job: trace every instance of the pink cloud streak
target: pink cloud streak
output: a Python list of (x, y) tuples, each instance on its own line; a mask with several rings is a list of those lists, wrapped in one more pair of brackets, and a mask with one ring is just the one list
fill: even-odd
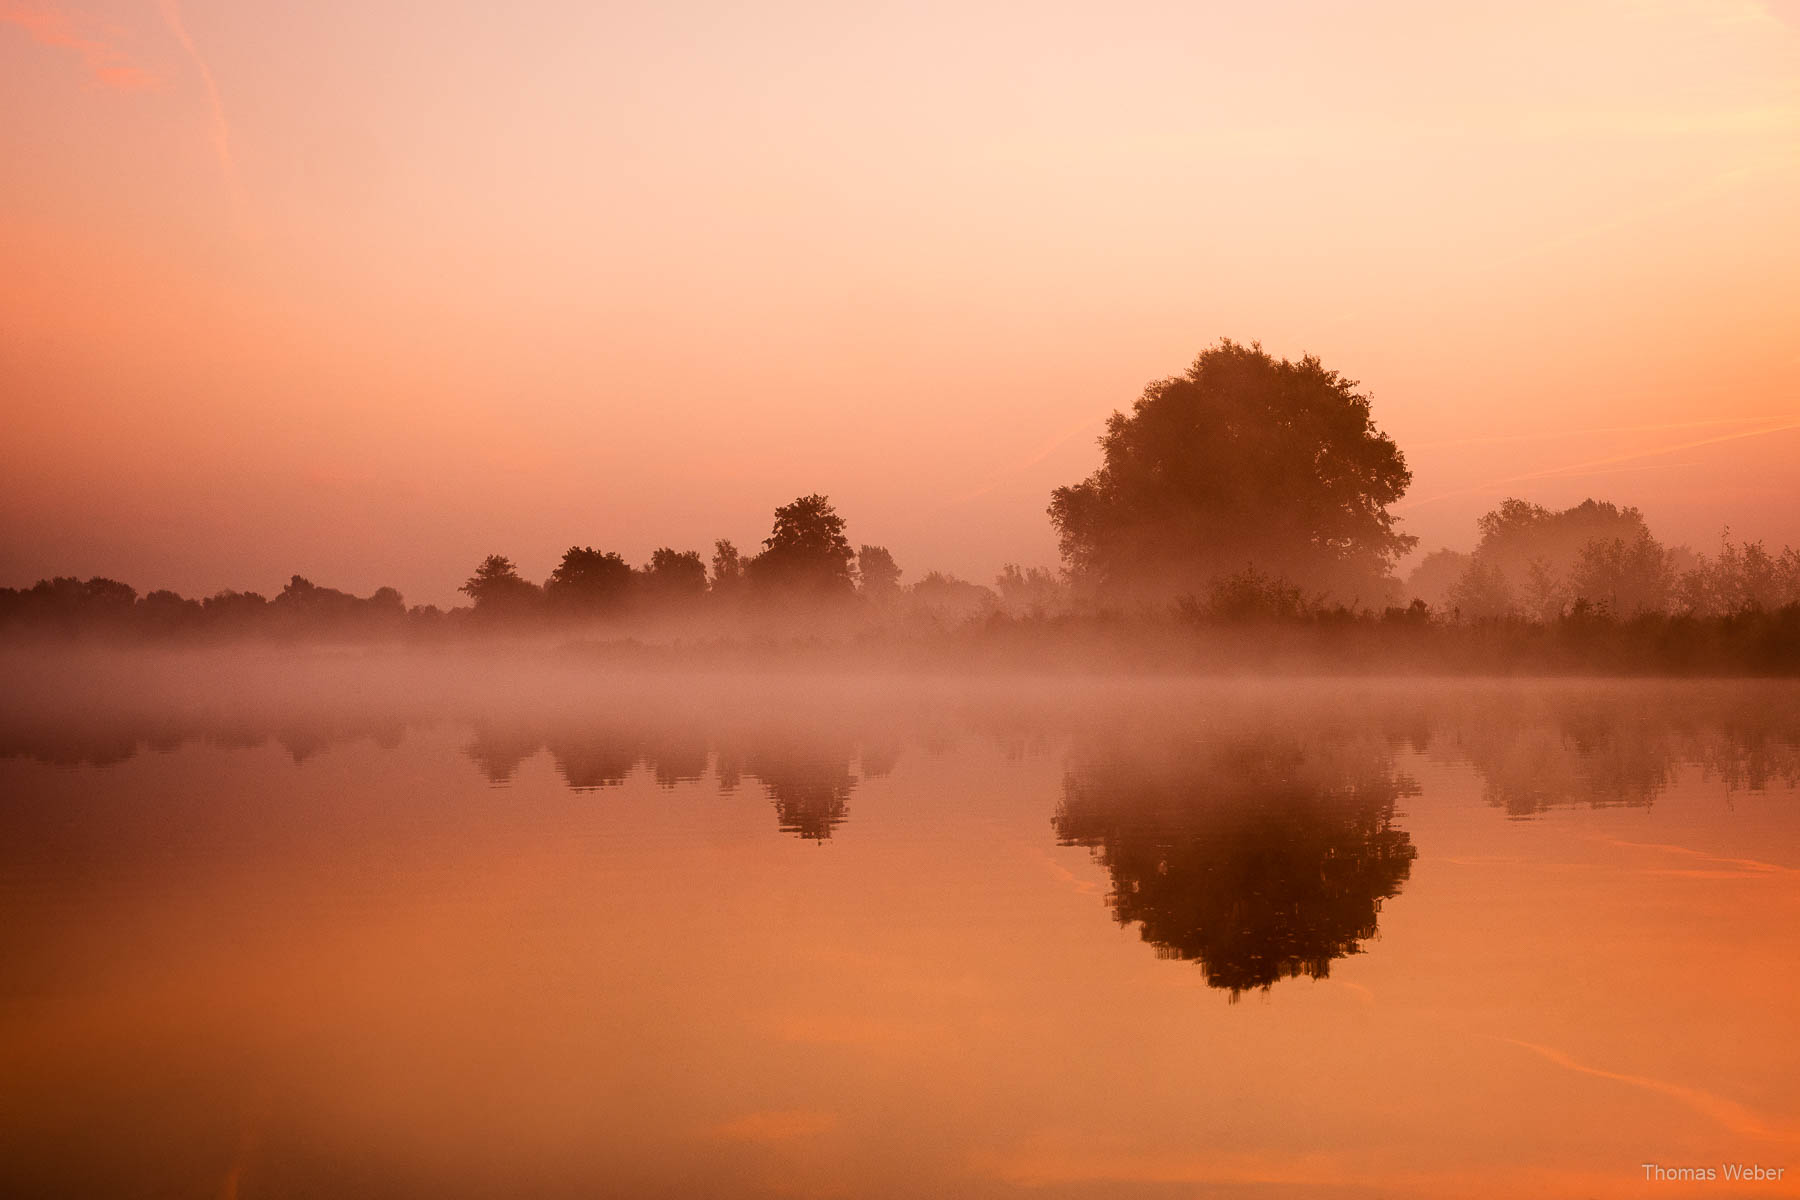
[(115, 27), (103, 26), (92, 18), (40, 5), (22, 3), (17, 0), (0, 0), (0, 23), (22, 29), (41, 45), (73, 51), (79, 55), (93, 79), (104, 86), (118, 90), (140, 90), (156, 85), (154, 76), (135, 65), (113, 40), (119, 32)]

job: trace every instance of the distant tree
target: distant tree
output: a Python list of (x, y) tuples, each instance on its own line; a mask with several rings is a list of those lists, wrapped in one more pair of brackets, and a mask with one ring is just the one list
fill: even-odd
[(997, 608), (998, 596), (990, 589), (943, 572), (931, 571), (907, 590), (910, 604), (915, 611), (942, 622), (955, 623), (986, 616)]
[(1053, 571), (1041, 567), (1021, 568), (1018, 564), (1007, 563), (994, 581), (1002, 608), (1013, 615), (1043, 615), (1060, 607), (1063, 602), (1063, 588)]
[(285, 621), (319, 625), (343, 621), (353, 614), (357, 598), (339, 590), (317, 585), (304, 576), (295, 574), (273, 602), (273, 606)]
[(403, 594), (389, 585), (378, 588), (368, 597), (366, 603), (373, 609), (386, 613), (404, 613), (406, 609)]
[(1565, 510), (1553, 510), (1514, 497), (1478, 519), (1479, 540), (1472, 558), (1499, 574), (1516, 609), (1536, 620), (1555, 620), (1576, 597), (1571, 585), (1576, 566), (1589, 542), (1620, 540), (1629, 546), (1650, 535), (1646, 521), (1638, 509), (1590, 499)]
[(1771, 612), (1789, 605), (1800, 604), (1800, 550), (1785, 546), (1779, 554), (1769, 552), (1760, 541), (1732, 543), (1727, 529), (1722, 535), (1719, 552), (1711, 559), (1702, 558), (1674, 584), (1675, 606), (1682, 611), (1701, 616), (1723, 616), (1754, 612)]
[(1249, 566), (1307, 588), (1370, 600), (1383, 591), (1394, 561), (1417, 541), (1396, 531), (1388, 506), (1402, 497), (1412, 478), (1399, 449), (1371, 420), (1369, 397), (1311, 355), (1296, 362), (1275, 359), (1259, 347), (1225, 340), (1200, 354), (1184, 375), (1150, 383), (1129, 414), (1113, 413), (1101, 442), (1104, 464), (1084, 482), (1054, 490), (1049, 510), (1071, 578), (1106, 590), (1152, 596), (1203, 592), (1215, 577)]
[(132, 620), (137, 596), (135, 589), (119, 581), (97, 576), (84, 581), (73, 576), (38, 580), (31, 588), (13, 593), (11, 606), (17, 615), (31, 622), (62, 628), (124, 626)]
[(711, 590), (722, 595), (734, 592), (741, 583), (744, 575), (744, 560), (733, 542), (727, 539), (720, 539), (715, 542), (715, 547), (711, 562), (712, 571)]
[(373, 626), (395, 626), (405, 617), (405, 605), (400, 593), (391, 587), (378, 589), (371, 597), (364, 599), (338, 589), (317, 585), (297, 573), (270, 605), (270, 612), (279, 624), (289, 629), (359, 629), (366, 631)]
[(136, 597), (135, 589), (122, 582), (103, 577), (91, 577), (81, 587), (84, 604), (92, 608), (122, 612), (130, 608)]
[(138, 601), (138, 608), (146, 626), (157, 633), (173, 633), (196, 628), (204, 615), (203, 607), (199, 601), (184, 598), (174, 591), (164, 589), (150, 592)]
[(1668, 608), (1673, 581), (1666, 550), (1645, 530), (1632, 540), (1617, 538), (1591, 540), (1584, 546), (1572, 572), (1570, 589), (1575, 598), (1599, 607), (1614, 617), (1627, 618), (1645, 613), (1664, 612)]
[(591, 547), (570, 546), (545, 584), (544, 596), (558, 612), (576, 615), (592, 615), (616, 611), (626, 603), (633, 590), (633, 573), (628, 563), (617, 553), (598, 551)]
[(1421, 599), (1433, 609), (1449, 608), (1449, 595), (1470, 565), (1471, 554), (1447, 549), (1440, 549), (1426, 554), (1408, 575), (1403, 590), (1406, 599)]
[(821, 597), (849, 596), (855, 589), (850, 568), (854, 554), (845, 535), (845, 523), (823, 494), (805, 496), (775, 510), (772, 535), (764, 541), (764, 550), (749, 563), (749, 577), (760, 586), (782, 591), (809, 593)]
[(473, 574), (458, 590), (470, 596), (478, 613), (496, 615), (521, 613), (531, 607), (540, 595), (539, 589), (519, 575), (514, 564), (509, 558), (496, 554), (484, 559)]
[(888, 604), (899, 597), (902, 572), (889, 551), (884, 547), (865, 544), (858, 549), (856, 563), (862, 595), (878, 604)]
[(203, 611), (209, 623), (221, 628), (240, 629), (251, 626), (265, 617), (270, 602), (259, 593), (224, 590), (206, 598), (201, 602)]
[(707, 591), (707, 574), (706, 567), (698, 551), (678, 552), (666, 546), (655, 550), (642, 575), (646, 593), (654, 603), (665, 604), (691, 602)]
[(1569, 581), (1569, 570), (1561, 570), (1546, 556), (1541, 555), (1530, 558), (1527, 563), (1523, 581), (1515, 592), (1518, 605), (1529, 618), (1542, 622), (1554, 621), (1563, 615), (1575, 601)]
[(1498, 569), (1478, 558), (1470, 564), (1450, 594), (1448, 601), (1454, 612), (1464, 620), (1478, 621), (1498, 619), (1516, 613), (1513, 597), (1504, 577)]

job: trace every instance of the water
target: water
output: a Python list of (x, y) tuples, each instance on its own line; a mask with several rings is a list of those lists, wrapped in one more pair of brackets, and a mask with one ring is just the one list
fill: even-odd
[[(597, 678), (579, 668), (437, 667), (313, 659), (304, 664), (146, 666), (96, 687), (96, 667), (20, 676), (0, 718), (0, 1192), (22, 1196), (1419, 1196), (1800, 1194), (1800, 937), (1800, 688), (1784, 684), (1170, 682)], [(1740, 1162), (1785, 1168), (1783, 1179), (1757, 1184), (1646, 1182), (1644, 1164), (1705, 1168)]]

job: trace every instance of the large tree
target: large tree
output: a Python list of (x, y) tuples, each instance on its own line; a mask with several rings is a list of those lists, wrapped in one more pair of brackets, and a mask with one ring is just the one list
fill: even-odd
[(772, 533), (764, 542), (764, 550), (749, 563), (749, 575), (757, 584), (783, 591), (809, 592), (823, 596), (848, 596), (855, 591), (851, 566), (855, 555), (845, 534), (845, 523), (825, 496), (816, 494), (799, 498), (775, 510)]
[(1275, 359), (1255, 344), (1245, 346), (1226, 340), (1200, 354), (1183, 375), (1150, 383), (1129, 414), (1114, 412), (1101, 439), (1104, 464), (1084, 482), (1055, 489), (1049, 510), (1070, 576), (1112, 594), (1154, 597), (1203, 592), (1216, 578), (1251, 567), (1303, 587), (1366, 603), (1380, 599), (1395, 561), (1417, 541), (1396, 531), (1388, 507), (1402, 497), (1412, 478), (1399, 449), (1371, 420), (1369, 397), (1310, 355), (1296, 362)]

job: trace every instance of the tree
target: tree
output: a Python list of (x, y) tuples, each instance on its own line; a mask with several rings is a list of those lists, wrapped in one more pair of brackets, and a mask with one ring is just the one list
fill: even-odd
[(202, 600), (203, 612), (210, 622), (217, 627), (239, 629), (248, 627), (265, 617), (270, 602), (260, 593), (223, 590)]
[(651, 561), (642, 573), (647, 592), (656, 601), (664, 603), (682, 603), (691, 601), (704, 594), (707, 588), (706, 567), (698, 551), (678, 552), (666, 546), (653, 552)]
[(195, 627), (203, 615), (203, 608), (199, 601), (184, 598), (171, 590), (159, 589), (150, 592), (136, 602), (146, 625), (157, 632), (168, 633)]
[(520, 612), (530, 607), (539, 595), (539, 589), (519, 575), (513, 562), (502, 555), (494, 554), (484, 559), (473, 575), (458, 589), (472, 598), (477, 612), (491, 614)]
[(1572, 585), (1574, 572), (1589, 542), (1618, 540), (1630, 545), (1651, 536), (1640, 510), (1590, 499), (1564, 510), (1553, 510), (1513, 497), (1477, 520), (1480, 538), (1472, 558), (1497, 574), (1528, 617), (1544, 621), (1555, 620), (1577, 598)]
[(1513, 597), (1504, 577), (1496, 567), (1478, 558), (1468, 567), (1448, 597), (1449, 604), (1462, 619), (1479, 621), (1499, 619), (1514, 614)]
[(1727, 529), (1722, 535), (1719, 553), (1709, 562), (1702, 562), (1683, 583), (1684, 599), (1697, 596), (1701, 602), (1693, 607), (1712, 616), (1776, 610), (1786, 605), (1800, 604), (1800, 553), (1789, 546), (1774, 555), (1760, 541), (1732, 543)]
[(744, 560), (732, 541), (725, 539), (720, 539), (715, 542), (715, 548), (712, 560), (712, 575), (711, 588), (717, 594), (730, 594), (741, 584), (744, 572)]
[(850, 595), (855, 590), (850, 567), (854, 554), (845, 535), (845, 523), (825, 496), (816, 494), (803, 497), (775, 510), (772, 535), (764, 541), (764, 550), (751, 561), (748, 574), (759, 585), (779, 590), (833, 597)]
[(1425, 555), (1408, 575), (1403, 591), (1406, 598), (1424, 600), (1433, 610), (1447, 608), (1450, 594), (1469, 566), (1471, 558), (1470, 554), (1448, 549), (1440, 549)]
[(1010, 614), (1042, 616), (1057, 609), (1061, 605), (1063, 588), (1053, 572), (1041, 567), (1021, 568), (1017, 563), (1007, 563), (996, 578), (995, 585), (1000, 597), (1001, 606)]
[(1645, 530), (1632, 540), (1617, 538), (1592, 540), (1584, 546), (1572, 572), (1571, 590), (1576, 599), (1602, 606), (1609, 615), (1622, 618), (1667, 610), (1673, 581), (1666, 550)]
[(862, 595), (879, 604), (889, 604), (899, 597), (901, 571), (890, 552), (884, 547), (864, 544), (858, 549), (856, 562)]
[(940, 622), (954, 624), (986, 616), (996, 610), (999, 598), (993, 590), (947, 573), (931, 571), (907, 590), (914, 611)]
[(1115, 411), (1101, 440), (1104, 462), (1086, 481), (1054, 490), (1049, 510), (1070, 577), (1109, 592), (1153, 597), (1203, 593), (1214, 578), (1249, 567), (1312, 590), (1367, 600), (1386, 589), (1393, 563), (1417, 541), (1396, 531), (1388, 506), (1402, 497), (1412, 478), (1400, 451), (1371, 421), (1369, 398), (1355, 384), (1310, 356), (1295, 362), (1275, 359), (1259, 347), (1225, 340), (1200, 354), (1184, 375), (1150, 383), (1128, 415)]
[(622, 607), (630, 596), (633, 584), (633, 574), (629, 565), (618, 553), (598, 551), (591, 547), (570, 546), (544, 586), (546, 596), (554, 606), (565, 612), (591, 614), (615, 611)]

